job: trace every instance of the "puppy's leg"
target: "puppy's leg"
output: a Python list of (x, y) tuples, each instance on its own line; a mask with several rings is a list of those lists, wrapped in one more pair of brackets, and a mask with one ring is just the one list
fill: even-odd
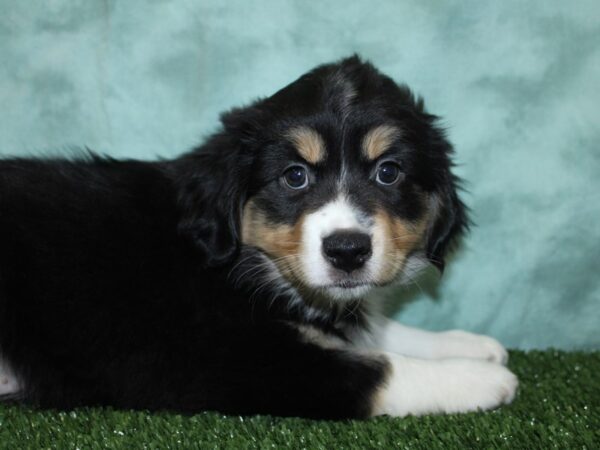
[(219, 383), (211, 387), (204, 382), (202, 387), (216, 397), (211, 398), (208, 407), (235, 414), (262, 413), (320, 418), (359, 418), (385, 414), (397, 416), (452, 412), (463, 412), (494, 408), (513, 400), (518, 384), (516, 377), (503, 366), (485, 361), (469, 359), (427, 360), (374, 351), (362, 351), (326, 337), (318, 332), (300, 327), (300, 341), (288, 341), (281, 334), (276, 342), (269, 338), (268, 353), (240, 352), (235, 359), (227, 359), (226, 365), (216, 379)]
[[(427, 360), (402, 356), (393, 353), (361, 352), (352, 353), (346, 350), (338, 354), (336, 350), (344, 350), (340, 342), (332, 341), (314, 330), (301, 329), (309, 342), (317, 343), (321, 348), (333, 350), (332, 355), (343, 356), (354, 360), (359, 368), (358, 362), (365, 363), (374, 358), (384, 358), (388, 364), (385, 371), (385, 379), (379, 383), (374, 394), (370, 397), (371, 415), (380, 415), (385, 414), (395, 416), (418, 415), (434, 413), (450, 413), (492, 409), (512, 401), (518, 386), (518, 380), (508, 369), (495, 363), (474, 359)], [(331, 381), (338, 378), (331, 369), (321, 379), (327, 381), (330, 375), (334, 374)], [(353, 395), (364, 394), (365, 389), (358, 389)]]
[(386, 381), (374, 398), (373, 415), (387, 414), (395, 416), (418, 415), (433, 413), (452, 413), (491, 409), (512, 402), (518, 386), (518, 380), (509, 370), (500, 365), (481, 360), (469, 359), (428, 360), (406, 357), (394, 354), (388, 354), (391, 370)]
[(386, 351), (414, 357), (430, 359), (455, 358), (468, 358), (481, 359), (502, 364), (507, 364), (508, 354), (504, 347), (496, 340), (490, 337), (456, 330), (441, 332), (431, 332), (403, 325), (388, 319), (381, 319), (378, 332), (379, 342), (376, 346)]
[(219, 374), (214, 385), (203, 384), (202, 388), (208, 391), (206, 409), (212, 409), (231, 414), (264, 414), (325, 419), (367, 418), (373, 415), (375, 402), (391, 373), (391, 365), (385, 355), (378, 353), (359, 352), (348, 349), (326, 348), (308, 344), (295, 347), (294, 352), (274, 353), (267, 358), (240, 359), (228, 362), (228, 370)]

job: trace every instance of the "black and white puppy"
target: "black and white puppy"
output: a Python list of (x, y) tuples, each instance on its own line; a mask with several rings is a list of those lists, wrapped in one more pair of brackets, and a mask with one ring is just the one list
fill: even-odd
[(361, 418), (383, 414), (398, 416), (495, 408), (514, 399), (518, 379), (503, 366), (508, 354), (494, 339), (459, 331), (432, 333), (406, 327), (379, 316), (377, 305), (365, 298), (374, 287), (409, 280), (428, 263), (442, 268), (447, 247), (466, 227), (465, 209), (457, 195), (451, 160), (452, 148), (419, 99), (368, 64), (355, 57), (316, 68), (272, 96), (222, 116), (223, 128), (199, 148), (174, 160), (151, 162), (118, 160), (90, 155), (77, 159), (3, 159), (0, 168), (0, 394), (40, 407), (63, 408), (93, 405), (189, 412), (212, 410), (235, 414), (259, 413), (325, 418)]

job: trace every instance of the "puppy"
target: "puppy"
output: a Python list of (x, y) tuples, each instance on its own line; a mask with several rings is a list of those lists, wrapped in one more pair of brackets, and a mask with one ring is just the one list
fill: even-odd
[(508, 354), (494, 339), (458, 331), (434, 333), (409, 328), (383, 318), (367, 296), (373, 288), (410, 280), (429, 263), (443, 270), (445, 251), (468, 226), (464, 206), (457, 195), (457, 180), (451, 171), (452, 148), (421, 101), (359, 58), (354, 57), (316, 68), (272, 96), (221, 116), (223, 127), (203, 145), (177, 159), (152, 162), (113, 159), (90, 154), (79, 159), (3, 159), (0, 164), (0, 394), (42, 408), (72, 408), (85, 405), (188, 412), (214, 410), (232, 414), (267, 414), (331, 419), (362, 418), (384, 414), (398, 416), (495, 408), (514, 399), (518, 379), (503, 366)]

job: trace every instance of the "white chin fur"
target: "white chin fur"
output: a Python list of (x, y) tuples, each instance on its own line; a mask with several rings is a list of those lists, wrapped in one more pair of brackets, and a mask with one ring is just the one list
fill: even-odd
[(358, 299), (362, 298), (368, 294), (372, 289), (372, 287), (368, 285), (362, 285), (364, 286), (350, 287), (352, 288), (332, 287), (328, 287), (323, 290), (327, 296), (334, 300), (341, 301), (345, 301)]

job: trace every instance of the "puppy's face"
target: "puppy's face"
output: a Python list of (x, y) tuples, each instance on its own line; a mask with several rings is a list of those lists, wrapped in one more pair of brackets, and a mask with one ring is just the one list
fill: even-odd
[(432, 125), (432, 119), (405, 88), (401, 88), (369, 66), (354, 59), (338, 64), (319, 68), (252, 108), (235, 112), (229, 122), (252, 123), (253, 130), (247, 144), (256, 153), (249, 184), (249, 191), (242, 215), (242, 240), (244, 244), (258, 248), (274, 263), (283, 277), (304, 293), (317, 293), (331, 299), (346, 300), (362, 297), (373, 287), (387, 284), (395, 280), (410, 278), (415, 269), (435, 260), (435, 245), (450, 237), (452, 225), (460, 227), (465, 224), (440, 223), (451, 209), (456, 222), (456, 207), (462, 207), (456, 196), (448, 155), (450, 148), (439, 131)]

